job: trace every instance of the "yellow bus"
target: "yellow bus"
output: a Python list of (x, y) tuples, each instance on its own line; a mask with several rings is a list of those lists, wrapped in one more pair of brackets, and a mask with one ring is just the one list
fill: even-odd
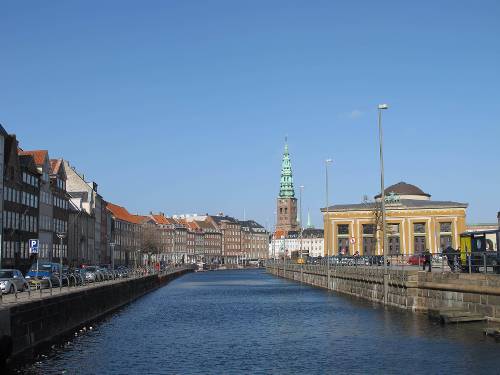
[[(471, 268), (472, 272), (479, 272), (479, 267), (484, 265), (485, 261), (487, 266), (492, 266), (495, 272), (500, 272), (500, 253), (499, 249), (500, 237), (500, 229), (489, 230), (469, 232), (465, 232), (460, 235), (460, 258), (463, 265), (468, 269), (469, 263), (468, 255), (471, 255)], [(492, 238), (496, 240), (496, 247), (492, 239)]]

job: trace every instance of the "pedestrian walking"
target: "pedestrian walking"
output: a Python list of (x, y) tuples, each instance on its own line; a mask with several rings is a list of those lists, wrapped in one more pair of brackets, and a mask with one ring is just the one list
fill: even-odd
[(452, 273), (453, 272), (455, 271), (455, 263), (456, 265), (455, 255), (456, 251), (450, 246), (447, 247), (447, 248), (443, 250), (443, 255), (445, 255), (446, 256), (448, 265)]
[(460, 247), (454, 252), (454, 267), (455, 271), (461, 272), (462, 270), (461, 258)]
[(424, 272), (426, 269), (426, 265), (428, 265), (428, 272), (431, 272), (431, 267), (432, 269), (431, 263), (431, 259), (432, 257), (430, 251), (427, 249), (424, 254), (424, 258), (423, 269)]

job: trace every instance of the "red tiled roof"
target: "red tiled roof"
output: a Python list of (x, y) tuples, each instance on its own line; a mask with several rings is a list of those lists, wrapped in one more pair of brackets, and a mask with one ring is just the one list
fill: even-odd
[(62, 159), (52, 159), (50, 160), (51, 168), (51, 172), (52, 174), (56, 174), (60, 171), (59, 170), (62, 163)]
[(159, 215), (151, 215), (151, 216), (156, 223), (159, 224), (166, 225), (170, 224), (170, 223), (167, 218), (163, 215), (161, 214), (157, 214)]
[(116, 218), (120, 220), (132, 223), (138, 223), (138, 219), (135, 217), (138, 215), (133, 215), (128, 212), (126, 208), (108, 202), (106, 207), (112, 214)]
[(282, 237), (286, 236), (286, 231), (279, 229), (275, 231), (275, 238), (278, 239)]
[(190, 222), (186, 222), (186, 223), (190, 230), (191, 229), (197, 231), (201, 229), (194, 221)]
[(148, 216), (138, 215), (130, 215), (132, 216), (132, 220), (135, 220), (135, 223), (140, 224), (142, 224), (152, 219)]
[(45, 160), (48, 156), (48, 151), (46, 150), (36, 150), (24, 151), (20, 149), (18, 149), (18, 155), (23, 156), (27, 155), (32, 156), (36, 165), (39, 166), (43, 165), (43, 164)]

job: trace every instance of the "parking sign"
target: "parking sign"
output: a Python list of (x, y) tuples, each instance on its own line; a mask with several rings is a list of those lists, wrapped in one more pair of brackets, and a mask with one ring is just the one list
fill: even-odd
[(38, 254), (39, 244), (39, 240), (37, 239), (30, 239), (29, 242), (29, 253), (32, 254)]

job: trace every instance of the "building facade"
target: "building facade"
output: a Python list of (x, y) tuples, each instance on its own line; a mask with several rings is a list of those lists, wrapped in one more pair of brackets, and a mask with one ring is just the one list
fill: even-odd
[(263, 260), (268, 258), (268, 248), (269, 234), (263, 226), (252, 220), (239, 221), (241, 228), (241, 243), (244, 259), (249, 260)]
[(205, 217), (201, 219), (196, 221), (197, 225), (200, 227), (203, 232), (204, 246), (204, 250), (203, 261), (210, 264), (221, 264), (222, 260), (222, 233), (218, 229), (214, 222), (209, 216), (205, 216)]
[(63, 263), (66, 263), (67, 257), (68, 232), (69, 210), (69, 196), (66, 190), (66, 174), (64, 166), (63, 159), (51, 159), (51, 165), (50, 182), (53, 207), (53, 253), (52, 260), (59, 263), (62, 256)]
[[(449, 201), (432, 201), (430, 195), (413, 185), (402, 182), (386, 188), (386, 214), (388, 245), (387, 254), (411, 254), (422, 253), (426, 250), (436, 253), (449, 246), (456, 248), (460, 246), (460, 234), (465, 231), (466, 227), (465, 221), (467, 204)], [(367, 202), (359, 204), (336, 205), (329, 207), (327, 214), (325, 207), (321, 209), (323, 214), (325, 231), (325, 254), (335, 255), (340, 253), (344, 254), (379, 255), (383, 255), (383, 229), (381, 223), (381, 206), (380, 195), (376, 195), (374, 202)]]
[(54, 233), (53, 222), (53, 203), (52, 190), (50, 182), (51, 165), (49, 155), (47, 150), (37, 150), (33, 151), (19, 151), (19, 155), (28, 155), (32, 157), (35, 163), (37, 169), (41, 176), (40, 183), (39, 215), (38, 226), (39, 251), (38, 255), (38, 259), (44, 261), (52, 261)]
[(123, 207), (108, 202), (106, 207), (109, 213), (109, 220), (111, 248), (111, 264), (115, 265), (135, 266), (141, 263), (140, 259), (141, 223), (136, 216), (131, 214)]
[(99, 257), (95, 250), (95, 217), (87, 212), (88, 211), (84, 208), (83, 199), (71, 198), (70, 205), (68, 227), (68, 266), (77, 268), (86, 265), (94, 265), (99, 263)]
[[(86, 253), (90, 251), (92, 253), (85, 257), (92, 264), (100, 264), (105, 263), (106, 259), (103, 255), (103, 251), (101, 248), (102, 238), (101, 234), (102, 226), (102, 198), (97, 191), (97, 183), (93, 182), (87, 182), (84, 175), (77, 172), (75, 168), (70, 165), (68, 161), (64, 161), (64, 165), (67, 177), (66, 189), (74, 204), (72, 213), (82, 215), (82, 220), (74, 219), (72, 225), (80, 223), (85, 226), (86, 231), (89, 226), (89, 221), (93, 221), (92, 226), (93, 233), (88, 233), (85, 238), (93, 242), (86, 245)], [(70, 249), (70, 253), (83, 253), (77, 249)], [(83, 216), (81, 209), (87, 214)], [(104, 241), (104, 246), (107, 244)]]
[(163, 213), (153, 214), (151, 211), (150, 216), (154, 221), (159, 232), (159, 239), (162, 256), (162, 260), (168, 263), (173, 261), (174, 238), (175, 234), (175, 228), (169, 220)]
[(29, 240), (38, 238), (40, 183), (41, 176), (31, 155), (18, 155), (18, 142), (15, 135), (6, 135), (4, 152), (3, 201), (3, 211), (2, 215), (3, 227), (2, 267), (19, 269), (24, 272), (28, 270), (35, 257), (29, 255)]
[(3, 252), (3, 247), (4, 243), (3, 236), (3, 230), (4, 222), (3, 217), (4, 217), (3, 213), (4, 209), (3, 210), (4, 204), (4, 173), (5, 151), (5, 144), (8, 134), (0, 123), (0, 177), (1, 175), (0, 182), (0, 269), (2, 268)]
[(220, 214), (219, 215), (210, 216), (213, 221), (222, 235), (222, 247), (221, 251), (222, 255), (222, 264), (238, 264), (243, 255), (241, 247), (241, 227), (238, 221), (234, 218)]

